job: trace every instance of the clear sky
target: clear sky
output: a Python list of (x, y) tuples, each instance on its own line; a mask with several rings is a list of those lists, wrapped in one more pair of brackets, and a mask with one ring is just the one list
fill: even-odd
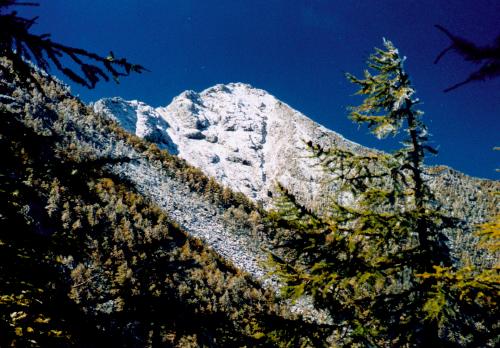
[(500, 145), (500, 79), (467, 85), (445, 95), (443, 89), (467, 77), (476, 67), (463, 61), (456, 54), (448, 54), (437, 66), (432, 63), (439, 52), (450, 43), (433, 25), (441, 24), (452, 32), (481, 44), (491, 43), (500, 32), (500, 1), (496, 0), (300, 0), (41, 0), (41, 7), (21, 11), (40, 16), (35, 32), (51, 32), (55, 41), (107, 55), (112, 49), (117, 57), (125, 57), (148, 68), (151, 72), (126, 78), (119, 84), (104, 83), (89, 91), (73, 85), (73, 90), (87, 102), (110, 96), (141, 100), (153, 106), (168, 105), (174, 96), (187, 89), (199, 91), (218, 83), (243, 82), (264, 89), (316, 121), (361, 144), (387, 150), (395, 147), (395, 141), (379, 141), (370, 136), (365, 129), (359, 129), (347, 119), (347, 106), (361, 102), (353, 94), (356, 88), (345, 80), (344, 72), (360, 75), (374, 46), (382, 46), (382, 36), (390, 39), (407, 58), (406, 68), (422, 101), (425, 119), (433, 136), (433, 145), (439, 148), (439, 156), (427, 160), (429, 164), (443, 163), (471, 175), (499, 179), (500, 175), (493, 170), (500, 167), (500, 152), (491, 149)]

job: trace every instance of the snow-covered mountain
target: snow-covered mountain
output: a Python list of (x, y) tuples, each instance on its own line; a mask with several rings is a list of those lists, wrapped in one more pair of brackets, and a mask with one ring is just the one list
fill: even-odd
[[(306, 204), (313, 202), (331, 186), (324, 185), (325, 175), (305, 147), (308, 141), (329, 147), (336, 146), (358, 152), (374, 151), (346, 139), (339, 134), (320, 125), (263, 90), (242, 83), (218, 84), (201, 92), (186, 91), (175, 97), (168, 106), (155, 108), (137, 100), (127, 101), (119, 97), (102, 99), (93, 104), (94, 110), (106, 114), (117, 121), (128, 131), (156, 143), (159, 147), (177, 155), (226, 186), (243, 193), (254, 201), (268, 205), (277, 182), (282, 184)], [(490, 186), (492, 181), (472, 178), (446, 167), (432, 168), (431, 184), (446, 207), (458, 216), (480, 222), (487, 215), (485, 207), (474, 202), (491, 201), (484, 186)], [(463, 205), (464, 199), (471, 203)]]
[[(168, 106), (155, 108), (138, 101), (127, 101), (120, 98), (101, 99), (92, 105), (97, 113), (103, 113), (116, 120), (128, 131), (156, 143), (159, 147), (177, 155), (227, 187), (242, 193), (267, 207), (278, 182), (282, 184), (302, 202), (312, 208), (321, 206), (329, 190), (335, 189), (305, 146), (308, 141), (328, 147), (335, 146), (350, 150), (356, 153), (374, 151), (346, 139), (339, 134), (320, 125), (263, 90), (241, 83), (220, 84), (200, 92), (186, 91), (175, 97)], [(429, 168), (429, 182), (438, 199), (451, 215), (462, 220), (465, 227), (471, 228), (498, 211), (498, 202), (490, 193), (500, 189), (498, 182), (469, 177), (448, 167), (441, 166)], [(455, 250), (469, 250), (468, 245), (472, 245), (475, 236), (471, 233), (457, 235), (450, 231), (451, 242)]]
[(321, 185), (322, 172), (310, 155), (306, 148), (307, 141), (347, 147), (361, 151), (361, 146), (345, 139), (340, 135), (316, 123), (263, 90), (254, 88), (249, 85), (240, 83), (217, 85), (201, 92), (187, 91), (174, 98), (169, 106), (154, 108), (138, 101), (126, 101), (120, 98), (102, 99), (94, 104), (95, 111), (106, 113), (116, 120), (128, 131), (154, 142), (171, 153), (179, 156), (232, 189), (243, 193), (255, 201), (266, 204), (278, 181), (307, 201), (311, 201), (317, 194)]

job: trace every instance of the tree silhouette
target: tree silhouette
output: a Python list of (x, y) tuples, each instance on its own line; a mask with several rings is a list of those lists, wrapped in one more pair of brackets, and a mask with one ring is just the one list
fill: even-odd
[[(88, 51), (84, 49), (68, 46), (52, 41), (49, 34), (36, 35), (30, 32), (38, 17), (29, 19), (19, 16), (17, 12), (8, 9), (17, 6), (38, 6), (38, 3), (30, 2), (20, 2), (16, 0), (0, 0), (0, 21), (2, 29), (0, 33), (0, 55), (6, 57), (12, 61), (15, 72), (23, 80), (27, 80), (31, 77), (32, 66), (27, 62), (30, 61), (45, 71), (49, 71), (51, 64), (74, 82), (90, 89), (94, 88), (97, 82), (103, 80), (107, 81), (111, 78), (118, 82), (118, 77), (127, 76), (132, 72), (140, 73), (147, 70), (143, 66), (130, 63), (124, 58), (115, 58), (113, 52), (105, 57)], [(66, 60), (80, 69), (78, 72), (67, 66)]]
[(444, 92), (448, 92), (456, 89), (466, 84), (477, 81), (482, 81), (495, 78), (500, 76), (500, 35), (498, 35), (493, 44), (486, 46), (479, 46), (474, 43), (453, 34), (443, 27), (439, 25), (434, 26), (448, 36), (452, 42), (451, 45), (444, 49), (437, 57), (434, 62), (436, 65), (447, 52), (454, 50), (466, 60), (481, 65), (479, 69), (470, 74), (466, 79), (445, 89)]

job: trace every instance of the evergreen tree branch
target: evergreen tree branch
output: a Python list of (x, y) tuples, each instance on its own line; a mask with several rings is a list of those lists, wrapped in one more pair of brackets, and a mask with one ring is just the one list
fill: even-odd
[(449, 92), (459, 88), (472, 82), (483, 81), (490, 79), (496, 78), (500, 76), (500, 34), (496, 39), (493, 44), (481, 47), (472, 42), (453, 34), (441, 25), (435, 25), (435, 27), (446, 35), (452, 42), (450, 46), (449, 46), (439, 53), (434, 62), (435, 65), (440, 62), (444, 55), (451, 51), (455, 51), (467, 61), (469, 61), (475, 64), (481, 64), (481, 67), (477, 70), (473, 72), (465, 79), (445, 89), (444, 92)]
[[(130, 63), (124, 58), (116, 59), (112, 53), (105, 57), (83, 49), (65, 45), (52, 41), (49, 34), (36, 35), (29, 31), (36, 22), (37, 17), (29, 19), (21, 17), (14, 11), (5, 13), (6, 9), (13, 6), (37, 6), (37, 3), (18, 2), (14, 0), (2, 0), (0, 4), (0, 21), (2, 28), (0, 35), (0, 55), (9, 57), (15, 64), (16, 71), (23, 80), (30, 79), (32, 67), (28, 64), (30, 60), (43, 70), (49, 71), (51, 65), (55, 66), (60, 72), (76, 83), (91, 89), (101, 80), (108, 81), (112, 77), (117, 83), (119, 77), (127, 76), (131, 73), (141, 73), (148, 70), (140, 65)], [(79, 70), (79, 73), (62, 63), (63, 58), (70, 59)]]

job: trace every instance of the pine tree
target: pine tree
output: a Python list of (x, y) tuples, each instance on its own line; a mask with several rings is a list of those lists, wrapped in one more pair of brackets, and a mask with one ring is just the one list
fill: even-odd
[[(384, 39), (384, 45), (387, 50), (376, 49), (376, 53), (371, 56), (367, 65), (378, 74), (373, 76), (366, 69), (364, 79), (358, 79), (351, 74), (347, 74), (348, 79), (355, 84), (359, 85), (360, 89), (357, 94), (367, 96), (361, 105), (353, 108), (350, 115), (353, 121), (359, 124), (366, 124), (377, 138), (383, 138), (391, 134), (396, 134), (406, 121), (407, 138), (402, 142), (405, 146), (394, 154), (402, 165), (395, 170), (400, 174), (407, 169), (412, 182), (409, 187), (412, 191), (413, 204), (417, 215), (416, 228), (420, 244), (419, 249), (422, 254), (423, 261), (428, 263), (425, 268), (429, 268), (429, 260), (436, 261), (436, 252), (443, 249), (443, 244), (436, 239), (438, 235), (432, 233), (428, 219), (428, 205), (434, 201), (432, 194), (423, 179), (423, 163), (426, 151), (437, 155), (436, 150), (427, 144), (428, 140), (428, 131), (426, 126), (422, 121), (423, 112), (415, 107), (420, 103), (418, 98), (413, 97), (415, 91), (412, 86), (408, 75), (403, 68), (404, 58), (400, 56), (398, 51), (391, 42)], [(439, 262), (447, 261), (447, 254), (443, 259), (438, 252)]]
[(423, 164), (426, 152), (437, 153), (428, 143), (427, 129), (422, 120), (423, 112), (417, 109), (419, 102), (403, 65), (404, 59), (390, 41), (384, 40), (384, 49), (379, 49), (367, 60), (370, 71), (366, 69), (363, 80), (348, 73), (347, 78), (360, 87), (357, 94), (366, 96), (362, 104), (352, 108), (350, 116), (356, 123), (368, 126), (374, 135), (380, 138), (406, 130), (405, 146), (392, 155), (368, 151), (361, 155), (339, 148), (326, 149), (310, 143), (311, 150), (331, 175), (337, 189), (330, 208), (320, 214), (315, 214), (299, 206), (292, 196), (283, 189), (275, 211), (270, 215), (275, 227), (282, 227), (290, 232), (279, 235), (283, 245), (290, 248), (289, 257), (272, 257), (273, 271), (287, 283), (283, 293), (288, 297), (297, 298), (305, 294), (312, 295), (317, 306), (328, 310), (335, 324), (331, 329), (331, 340), (346, 346), (397, 346), (444, 345), (447, 339), (440, 337), (438, 325), (429, 318), (426, 305), (432, 296), (434, 283), (418, 276), (432, 270), (434, 266), (445, 267), (450, 265), (450, 258), (442, 231), (454, 222), (440, 212), (430, 190), (426, 184)]

